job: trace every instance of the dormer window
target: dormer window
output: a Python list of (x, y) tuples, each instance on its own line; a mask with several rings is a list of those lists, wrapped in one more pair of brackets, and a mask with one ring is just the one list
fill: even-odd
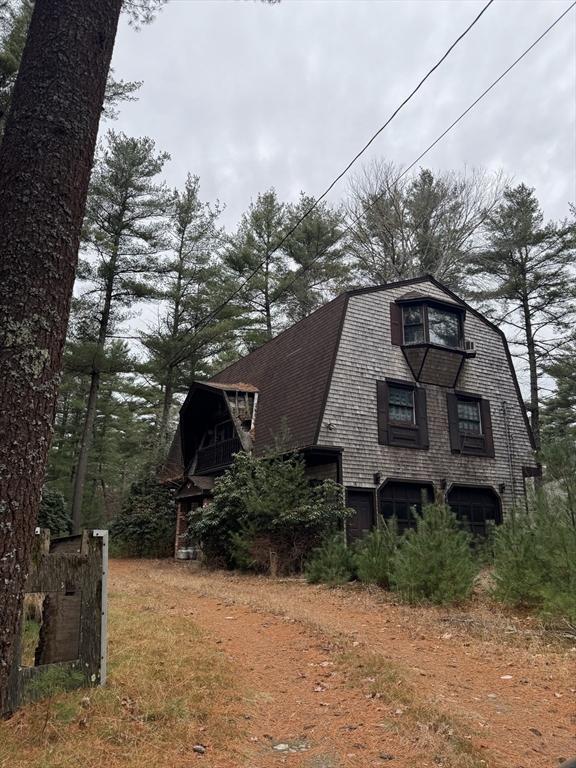
[(450, 387), (454, 387), (465, 360), (476, 355), (472, 346), (465, 343), (464, 332), (465, 307), (455, 302), (413, 291), (390, 303), (390, 339), (392, 344), (400, 346), (405, 358), (416, 381)]
[(404, 342), (408, 344), (422, 342), (425, 340), (424, 321), (424, 310), (423, 306), (408, 306), (404, 308), (403, 313)]
[(430, 306), (428, 309), (428, 318), (430, 342), (451, 347), (462, 347), (461, 320), (462, 316), (460, 312)]
[(462, 312), (430, 304), (417, 304), (403, 306), (403, 344), (410, 344), (429, 343), (452, 348), (462, 348)]

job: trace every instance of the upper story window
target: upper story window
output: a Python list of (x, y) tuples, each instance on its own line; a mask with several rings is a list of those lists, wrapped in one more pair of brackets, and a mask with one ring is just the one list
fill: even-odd
[(460, 434), (467, 435), (482, 435), (482, 426), (480, 400), (469, 400), (457, 399), (458, 426)]
[(392, 380), (377, 381), (377, 402), (378, 440), (380, 444), (407, 448), (428, 449), (429, 445), (428, 433), (426, 393), (425, 389), (408, 382)]
[(447, 407), (451, 449), (453, 453), (459, 453), (464, 455), (494, 457), (494, 443), (491, 416), (490, 401), (480, 396), (462, 392), (448, 392), (447, 397)]
[(415, 416), (414, 389), (412, 388), (388, 385), (388, 406), (389, 420), (392, 422), (398, 422), (402, 424), (415, 424)]
[(462, 314), (459, 310), (454, 310), (430, 304), (416, 304), (403, 306), (403, 344), (429, 343), (452, 348), (459, 348), (463, 347)]
[(427, 307), (428, 320), (429, 340), (432, 343), (444, 346), (457, 348), (462, 346), (461, 321), (461, 312), (443, 309), (432, 306)]
[(425, 340), (424, 317), (423, 306), (409, 306), (404, 308), (403, 313), (404, 339), (405, 343), (413, 343), (422, 342)]

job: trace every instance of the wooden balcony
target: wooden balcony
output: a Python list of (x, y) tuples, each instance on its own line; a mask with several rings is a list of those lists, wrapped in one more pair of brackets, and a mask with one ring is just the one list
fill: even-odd
[(232, 438), (198, 450), (195, 473), (200, 474), (207, 471), (212, 471), (229, 466), (232, 462), (232, 456), (243, 449), (239, 438), (236, 436)]

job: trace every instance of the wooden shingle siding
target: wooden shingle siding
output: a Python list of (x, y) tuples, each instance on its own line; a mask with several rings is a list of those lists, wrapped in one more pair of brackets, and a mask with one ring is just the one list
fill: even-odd
[[(503, 339), (497, 331), (471, 312), (465, 314), (465, 339), (474, 343), (477, 356), (466, 360), (456, 384), (457, 391), (476, 393), (490, 402), (495, 458), (454, 454), (451, 449), (446, 394), (446, 387), (426, 384), (429, 450), (413, 450), (379, 444), (376, 382), (391, 378), (412, 382), (413, 377), (400, 347), (391, 343), (390, 304), (406, 292), (405, 285), (385, 290), (350, 295), (318, 440), (323, 445), (343, 446), (343, 483), (347, 486), (366, 488), (374, 485), (374, 473), (379, 473), (382, 483), (386, 478), (427, 479), (435, 483), (437, 490), (444, 479), (447, 485), (463, 483), (492, 486), (495, 490), (505, 484), (502, 500), (504, 511), (524, 502), (523, 465), (536, 466), (527, 428), (518, 398)], [(431, 281), (420, 283), (419, 289), (439, 298), (452, 298)]]

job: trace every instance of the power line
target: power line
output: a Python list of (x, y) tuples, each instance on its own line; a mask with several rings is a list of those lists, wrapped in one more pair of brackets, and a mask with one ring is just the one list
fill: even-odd
[[(417, 157), (412, 163), (404, 169), (394, 182), (394, 185), (405, 175), (445, 137), (466, 115), (476, 107), (478, 103), (524, 59), (576, 5), (576, 0), (573, 1), (506, 69), (424, 150)], [(262, 267), (265, 262), (263, 261), (256, 268), (225, 301), (220, 304), (217, 308), (200, 320), (193, 332), (192, 337), (198, 334), (204, 326), (234, 299)], [(324, 195), (317, 199), (314, 205), (310, 207), (289, 232), (274, 248), (269, 255), (275, 252), (288, 238), (323, 198)], [(284, 286), (284, 290), (290, 287), (323, 256), (325, 251), (315, 257), (297, 273), (292, 281)], [(367, 209), (371, 209), (385, 193), (378, 195), (368, 204)], [(350, 231), (353, 225), (359, 222), (360, 216), (355, 221), (343, 229), (342, 235)], [(476, 18), (463, 34), (467, 32), (476, 22), (480, 16)], [(490, 3), (482, 9), (482, 14), (490, 4)], [(356, 159), (361, 155), (357, 155)]]
[[(544, 37), (576, 6), (576, 0), (546, 28), (546, 29), (522, 54), (515, 59), (513, 63), (480, 94), (446, 129), (412, 162), (400, 173), (391, 186), (395, 185), (457, 125), (513, 68), (523, 60)], [(295, 275), (294, 279), (283, 287), (283, 291), (292, 286), (326, 251), (324, 251), (313, 259)], [(385, 192), (375, 196), (366, 206), (365, 211), (371, 208), (384, 196)], [(342, 230), (342, 236), (351, 231), (353, 226), (361, 221), (359, 216)]]
[[(338, 182), (350, 169), (420, 89), (423, 85), (445, 60), (459, 43), (471, 30), (495, 0), (489, 0), (472, 21), (450, 46), (441, 57), (419, 82), (416, 86), (394, 111), (386, 121), (372, 136), (362, 148), (347, 165), (315, 200), (296, 222), (267, 255), (267, 259), (280, 248), (292, 235), (304, 220), (314, 211), (321, 201), (325, 198)], [(266, 262), (265, 258), (257, 266), (240, 284), (238, 288), (224, 301), (198, 322), (193, 333), (198, 332), (240, 293), (243, 289), (262, 268)]]

